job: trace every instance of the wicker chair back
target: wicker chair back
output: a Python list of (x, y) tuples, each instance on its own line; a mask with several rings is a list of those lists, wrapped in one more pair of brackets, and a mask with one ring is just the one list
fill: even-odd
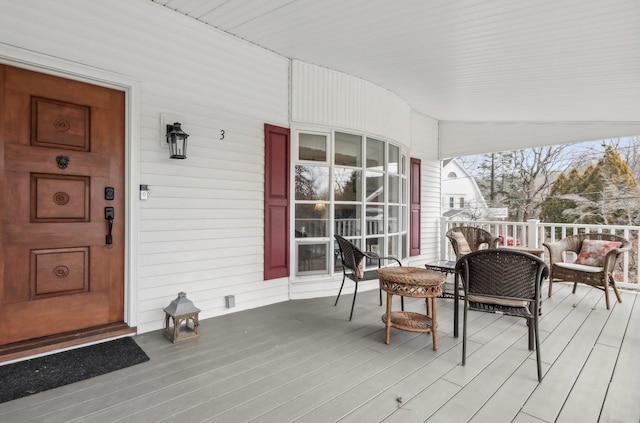
[(494, 237), (492, 234), (485, 230), (477, 227), (469, 226), (459, 226), (449, 229), (445, 234), (450, 241), (457, 259), (459, 259), (463, 254), (460, 250), (457, 240), (452, 234), (456, 232), (462, 233), (466, 239), (472, 252), (479, 250), (482, 244), (486, 244), (488, 249), (497, 248), (499, 240), (499, 237)]

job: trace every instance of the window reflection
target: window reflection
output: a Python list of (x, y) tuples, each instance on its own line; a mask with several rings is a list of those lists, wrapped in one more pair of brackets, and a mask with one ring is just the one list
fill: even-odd
[[(383, 256), (384, 243), (383, 242), (384, 238), (380, 237), (374, 238), (368, 238), (366, 241), (366, 251), (371, 252)], [(377, 266), (377, 260), (366, 259), (367, 266), (373, 266), (373, 265)]]
[(341, 204), (336, 204), (334, 207), (334, 216), (335, 234), (345, 237), (356, 236), (361, 235), (361, 205)]
[(328, 236), (328, 224), (326, 204), (322, 203), (315, 204), (295, 204), (295, 238), (318, 237), (323, 237)]
[(297, 165), (295, 168), (295, 200), (329, 200), (329, 166), (317, 166)]
[(385, 169), (384, 160), (385, 159), (384, 150), (385, 145), (383, 141), (378, 140), (371, 138), (367, 138), (366, 147), (366, 167), (369, 169), (376, 169), (382, 171)]
[(325, 135), (321, 135), (301, 133), (299, 136), (299, 147), (298, 156), (300, 160), (309, 160), (326, 162), (327, 158), (327, 138)]
[(393, 236), (389, 236), (388, 241), (388, 251), (389, 255), (397, 257), (401, 256), (400, 255), (400, 237), (399, 235), (395, 235)]
[(366, 225), (367, 223), (366, 233), (367, 235), (376, 234), (384, 234), (384, 204), (367, 204), (366, 211)]
[[(295, 165), (294, 198), (293, 210), (295, 235), (294, 258), (295, 273), (301, 275), (332, 274), (341, 270), (339, 249), (333, 238), (334, 234), (343, 236), (361, 248), (382, 255), (392, 255), (402, 259), (407, 257), (407, 220), (404, 215), (407, 211), (407, 178), (405, 166), (406, 158), (398, 147), (379, 139), (336, 131), (331, 135), (318, 133), (298, 133), (298, 161)], [(365, 265), (370, 268), (378, 264), (368, 260)]]
[(400, 177), (396, 175), (389, 175), (388, 196), (388, 203), (399, 203), (400, 199)]
[(384, 177), (382, 173), (367, 171), (366, 174), (366, 202), (384, 202)]
[(399, 168), (399, 148), (395, 146), (391, 145), (389, 145), (389, 154), (388, 169), (389, 173), (398, 174), (400, 169)]
[(388, 206), (388, 211), (389, 215), (388, 220), (389, 232), (394, 233), (399, 232), (400, 226), (400, 206)]
[(335, 164), (340, 165), (358, 167), (362, 167), (362, 162), (361, 158), (362, 152), (362, 136), (338, 132), (335, 132)]
[(311, 272), (326, 273), (328, 269), (327, 251), (328, 247), (328, 243), (308, 244), (298, 244), (297, 253), (297, 269), (301, 272)]
[(339, 168), (334, 168), (334, 193), (335, 201), (362, 201), (361, 190), (362, 171), (358, 170)]

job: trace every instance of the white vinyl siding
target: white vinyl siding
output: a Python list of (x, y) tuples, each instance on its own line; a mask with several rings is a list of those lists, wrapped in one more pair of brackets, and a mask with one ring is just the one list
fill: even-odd
[(439, 140), (438, 142), (439, 125), (437, 120), (413, 111), (411, 118), (411, 156), (420, 159), (422, 176), (421, 181), (421, 255), (410, 257), (409, 265), (421, 266), (430, 261), (436, 260), (439, 254), (440, 236), (439, 230), (441, 211), (441, 163), (438, 158)]
[(410, 140), (410, 123), (411, 110), (408, 104), (396, 95), (362, 79), (293, 59), (292, 64), (292, 122), (315, 124), (337, 128), (346, 128), (377, 135), (407, 145)]

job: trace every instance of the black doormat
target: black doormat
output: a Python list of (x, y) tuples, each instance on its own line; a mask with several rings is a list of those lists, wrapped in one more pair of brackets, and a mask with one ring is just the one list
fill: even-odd
[(150, 359), (131, 337), (126, 337), (111, 341), (71, 350), (37, 358), (11, 364), (0, 366), (0, 403), (8, 401), (76, 382), (147, 361)]

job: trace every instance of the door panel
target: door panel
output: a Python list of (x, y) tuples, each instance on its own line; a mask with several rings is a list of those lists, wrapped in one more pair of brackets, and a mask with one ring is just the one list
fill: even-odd
[[(124, 92), (7, 66), (0, 66), (0, 195), (3, 201), (0, 207), (0, 296), (0, 345), (61, 333), (77, 331), (95, 326), (123, 321), (124, 305)], [(113, 207), (115, 216), (112, 233), (113, 244), (106, 245), (108, 223), (104, 215), (104, 207)], [(115, 200), (104, 200), (104, 187), (114, 187)]]

